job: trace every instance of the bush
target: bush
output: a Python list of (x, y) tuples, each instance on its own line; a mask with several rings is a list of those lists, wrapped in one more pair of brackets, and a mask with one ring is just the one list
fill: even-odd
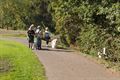
[(110, 0), (93, 1), (89, 0), (78, 0), (80, 1), (72, 0), (58, 0), (54, 1), (51, 1), (52, 12), (54, 19), (56, 22), (56, 30), (61, 36), (62, 43), (63, 42), (68, 45), (73, 45), (77, 47), (79, 47), (80, 51), (81, 51), (88, 54), (97, 55), (97, 52), (102, 50), (105, 47), (107, 51), (108, 58), (107, 60), (114, 62), (119, 62), (120, 58), (119, 51), (120, 53), (120, 34), (117, 29), (120, 25), (120, 4), (119, 0), (114, 1)]

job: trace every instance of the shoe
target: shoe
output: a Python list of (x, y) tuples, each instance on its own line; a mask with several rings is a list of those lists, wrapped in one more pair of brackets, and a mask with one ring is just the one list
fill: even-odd
[(32, 50), (34, 50), (34, 47), (32, 47)]
[(48, 47), (48, 45), (45, 46)]

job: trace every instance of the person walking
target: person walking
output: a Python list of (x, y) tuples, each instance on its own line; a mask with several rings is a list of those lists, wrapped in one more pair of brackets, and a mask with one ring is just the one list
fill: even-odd
[(29, 28), (27, 32), (28, 40), (29, 44), (29, 48), (34, 49), (34, 39), (35, 33), (33, 29), (34, 25), (33, 23)]
[(37, 35), (37, 49), (39, 50), (43, 48), (41, 46), (42, 42), (42, 32), (40, 30)]
[(46, 27), (45, 30), (45, 36), (46, 46), (48, 47), (49, 42), (51, 38), (50, 37), (50, 33), (48, 29), (48, 27)]
[(40, 26), (38, 26), (35, 33), (36, 33), (36, 41), (37, 39), (36, 44), (36, 49), (40, 50), (41, 49), (42, 37), (42, 32), (40, 30)]
[(37, 38), (40, 26), (38, 26), (35, 30), (35, 37), (34, 42), (34, 46), (36, 49), (37, 51)]

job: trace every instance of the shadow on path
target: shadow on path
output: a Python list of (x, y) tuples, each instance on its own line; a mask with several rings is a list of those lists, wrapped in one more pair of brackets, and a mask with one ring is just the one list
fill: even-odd
[(46, 48), (42, 48), (41, 51), (48, 51), (61, 52), (74, 52), (74, 51), (67, 49), (69, 50), (63, 49), (58, 49)]

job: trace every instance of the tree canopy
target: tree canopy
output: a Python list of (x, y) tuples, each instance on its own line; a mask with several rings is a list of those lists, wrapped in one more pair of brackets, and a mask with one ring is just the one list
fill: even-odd
[(0, 27), (3, 28), (18, 29), (26, 29), (28, 28), (31, 23), (32, 25), (32, 23), (36, 25), (36, 26), (39, 25), (43, 26), (44, 25), (48, 27), (53, 31), (55, 30), (53, 30), (54, 28), (54, 22), (52, 20), (52, 16), (48, 9), (49, 3), (49, 1), (45, 0), (21, 0), (23, 1), (19, 0), (0, 0), (0, 25), (1, 25)]

